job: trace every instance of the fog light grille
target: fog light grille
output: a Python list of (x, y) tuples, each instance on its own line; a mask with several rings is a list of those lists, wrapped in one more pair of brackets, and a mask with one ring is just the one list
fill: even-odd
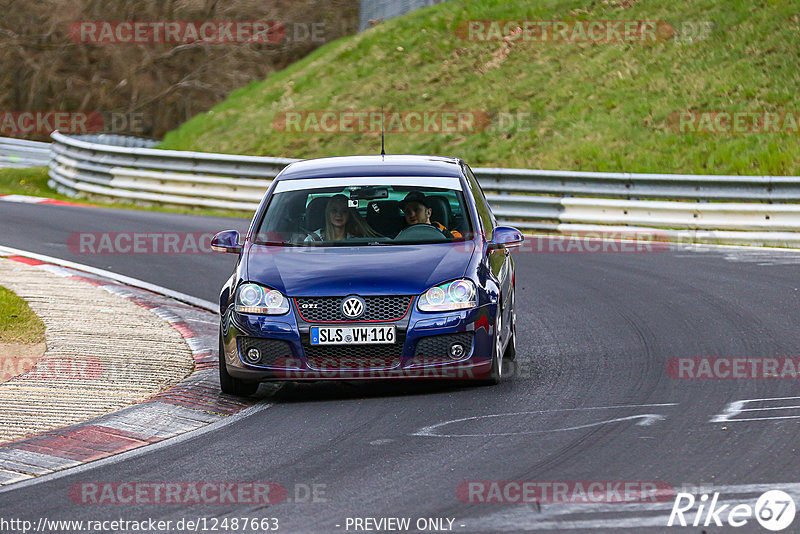
[[(239, 351), (245, 362), (255, 365), (259, 365), (286, 368), (297, 368), (299, 361), (293, 356), (290, 343), (284, 340), (240, 336), (237, 339)], [(254, 359), (252, 357), (257, 351), (258, 357)]]
[[(461, 332), (463, 333), (432, 336), (427, 336), (420, 339), (417, 344), (413, 360), (411, 362), (412, 365), (424, 365), (450, 362), (462, 359), (468, 356), (472, 351), (474, 332)], [(451, 352), (452, 347), (460, 345), (463, 349), (457, 357)]]

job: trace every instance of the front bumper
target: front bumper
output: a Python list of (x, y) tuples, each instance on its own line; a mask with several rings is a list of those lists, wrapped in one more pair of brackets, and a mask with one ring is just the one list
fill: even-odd
[[(416, 310), (416, 296), (406, 315), (397, 321), (385, 322), (363, 322), (359, 326), (392, 325), (396, 326), (397, 342), (391, 345), (310, 345), (310, 326), (354, 326), (350, 324), (307, 322), (293, 310), (282, 316), (267, 316), (235, 313), (230, 307), (222, 317), (222, 342), (227, 370), (232, 377), (249, 381), (393, 379), (404, 378), (431, 378), (464, 380), (485, 378), (490, 373), (496, 305), (487, 305), (467, 310), (436, 313), (426, 313)], [(257, 363), (249, 362), (244, 355), (255, 346), (261, 355)], [(459, 344), (465, 349), (457, 358), (450, 355), (450, 345)]]

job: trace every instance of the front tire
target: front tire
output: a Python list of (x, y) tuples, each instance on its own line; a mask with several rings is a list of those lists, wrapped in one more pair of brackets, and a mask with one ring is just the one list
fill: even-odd
[(495, 322), (495, 333), (493, 338), (492, 363), (488, 376), (480, 381), (481, 385), (490, 386), (499, 384), (502, 380), (503, 364), (503, 351), (501, 334), (502, 330), (502, 307), (500, 302), (498, 302), (498, 311)]
[(224, 349), (221, 336), (219, 342), (219, 379), (221, 391), (227, 394), (243, 397), (253, 395), (257, 390), (259, 386), (259, 382), (247, 382), (231, 376), (227, 371)]
[(511, 298), (510, 296), (509, 325), (509, 340), (508, 340), (504, 355), (504, 359), (508, 361), (514, 361), (516, 357), (516, 320), (515, 297), (515, 290), (512, 286)]

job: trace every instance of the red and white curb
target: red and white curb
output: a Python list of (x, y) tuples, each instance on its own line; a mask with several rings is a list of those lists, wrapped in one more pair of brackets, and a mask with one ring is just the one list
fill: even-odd
[(44, 269), (62, 276), (84, 281), (127, 299), (156, 313), (178, 331), (190, 347), (195, 364), (195, 370), (185, 379), (148, 400), (87, 421), (0, 445), (0, 487), (113, 456), (130, 450), (160, 442), (223, 421), (230, 416), (256, 404), (256, 400), (234, 398), (220, 393), (217, 370), (217, 343), (218, 319), (216, 314), (150, 291), (125, 285), (100, 275), (82, 272), (29, 257), (11, 254), (7, 258)]
[(25, 195), (11, 194), (7, 194), (5, 195), (0, 195), (0, 201), (9, 202), (31, 204), (41, 204), (65, 206), (92, 207), (91, 205), (42, 197), (38, 197)]

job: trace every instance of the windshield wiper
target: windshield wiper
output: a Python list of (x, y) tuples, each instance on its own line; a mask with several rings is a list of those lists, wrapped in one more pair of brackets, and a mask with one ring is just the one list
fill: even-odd
[(259, 245), (272, 246), (295, 246), (295, 244), (289, 242), (281, 241), (258, 241), (253, 244)]

